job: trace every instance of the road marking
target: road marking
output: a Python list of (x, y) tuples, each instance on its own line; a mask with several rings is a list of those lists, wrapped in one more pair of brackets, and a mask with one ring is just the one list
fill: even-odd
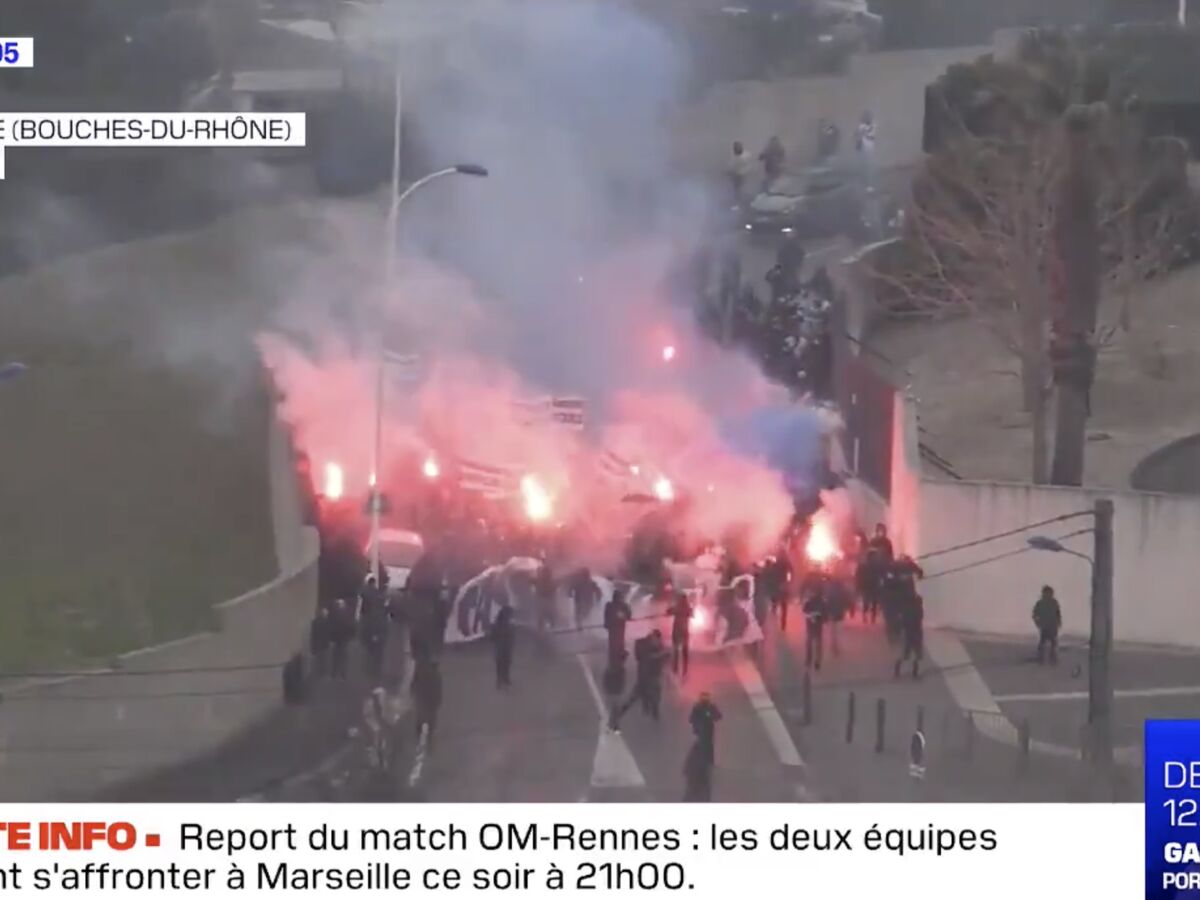
[(590, 783), (592, 787), (603, 788), (623, 787), (644, 788), (646, 783), (634, 757), (621, 735), (608, 729), (609, 710), (586, 658), (580, 654), (577, 658), (583, 671), (584, 676), (596, 704), (600, 725), (598, 740)]
[[(1144, 698), (1200, 695), (1200, 686), (1178, 686), (1172, 687), (1114, 690), (1113, 697)], [(1085, 691), (1074, 691), (1070, 692), (1036, 693), (997, 695), (993, 698), (998, 702), (1046, 702), (1080, 700), (1085, 700), (1090, 695)]]
[(804, 767), (804, 762), (776, 706), (767, 690), (757, 667), (745, 653), (730, 649), (726, 654), (738, 679), (746, 693), (752, 707), (762, 723), (768, 738), (784, 766)]
[(423, 774), (424, 765), (428, 744), (428, 726), (423, 727), (416, 751), (414, 762), (408, 778), (408, 785), (410, 789), (415, 788), (420, 781)]

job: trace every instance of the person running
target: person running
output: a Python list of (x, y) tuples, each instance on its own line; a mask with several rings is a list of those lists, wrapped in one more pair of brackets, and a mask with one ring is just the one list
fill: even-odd
[(511, 670), (515, 640), (515, 630), (513, 622), (513, 608), (507, 605), (500, 609), (492, 625), (490, 636), (493, 644), (497, 689), (505, 689), (511, 686)]
[(633, 705), (639, 704), (646, 715), (657, 722), (659, 715), (659, 708), (661, 700), (661, 677), (667, 654), (660, 631), (655, 630), (652, 634), (636, 641), (634, 647), (637, 672), (634, 688), (627, 700), (612, 712), (609, 725), (611, 731), (620, 732), (620, 720)]
[(695, 608), (684, 592), (679, 592), (669, 610), (672, 622), (671, 637), (672, 641), (671, 662), (672, 673), (686, 678), (689, 666), (690, 624)]
[(1048, 660), (1051, 665), (1057, 665), (1058, 637), (1062, 622), (1061, 607), (1051, 586), (1042, 586), (1040, 597), (1033, 607), (1032, 618), (1038, 631), (1037, 661), (1040, 666)]

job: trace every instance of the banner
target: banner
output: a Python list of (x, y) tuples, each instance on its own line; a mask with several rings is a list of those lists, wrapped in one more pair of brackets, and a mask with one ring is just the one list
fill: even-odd
[(673, 588), (686, 594), (696, 607), (697, 612), (693, 622), (690, 647), (693, 652), (715, 651), (733, 647), (759, 643), (763, 638), (763, 633), (755, 614), (755, 579), (750, 575), (740, 575), (727, 585), (721, 585), (719, 571), (712, 557), (702, 557), (695, 561), (682, 563), (668, 561), (666, 564)]
[(546, 396), (529, 400), (519, 400), (514, 402), (514, 409), (522, 424), (529, 426), (549, 425), (563, 427), (576, 432), (584, 428), (585, 401), (581, 398), (573, 397), (556, 397)]
[[(649, 594), (638, 585), (628, 582), (617, 584), (606, 578), (591, 575), (584, 585), (571, 576), (557, 580), (552, 604), (543, 610), (536, 592), (536, 578), (541, 562), (527, 557), (514, 557), (505, 563), (487, 568), (460, 588), (447, 621), (446, 643), (458, 643), (485, 637), (501, 607), (510, 606), (514, 609), (514, 624), (531, 629), (542, 628), (551, 633), (578, 633), (604, 639), (603, 610), (619, 586), (633, 611), (633, 619), (639, 623), (657, 619), (651, 606)], [(652, 624), (641, 628), (631, 627), (627, 634), (637, 637), (652, 630)]]
[[(535, 586), (541, 561), (526, 557), (514, 557), (503, 564), (489, 567), (460, 587), (447, 620), (446, 643), (460, 643), (484, 638), (500, 609), (508, 605), (514, 609), (514, 623), (521, 627), (543, 630), (552, 634), (577, 634), (596, 644), (604, 641), (604, 608), (619, 588), (631, 608), (631, 620), (625, 633), (630, 642), (658, 628), (669, 635), (670, 619), (666, 603), (657, 602), (644, 586), (631, 582), (619, 582), (593, 575), (581, 584), (579, 571), (557, 580), (552, 603), (543, 608)], [(691, 630), (691, 651), (708, 652), (760, 642), (764, 636), (754, 614), (754, 577), (742, 575), (727, 586), (719, 586), (717, 574), (693, 563), (669, 564), (674, 589), (686, 593), (696, 607)]]

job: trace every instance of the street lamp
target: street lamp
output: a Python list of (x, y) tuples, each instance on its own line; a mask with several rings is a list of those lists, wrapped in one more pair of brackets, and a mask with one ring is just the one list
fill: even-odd
[[(1092, 512), (1094, 527), (1071, 533), (1059, 539), (1038, 535), (1028, 538), (1027, 543), (1031, 549), (1048, 552), (1065, 553), (1086, 560), (1091, 568), (1091, 613), (1089, 645), (1088, 725), (1092, 764), (1107, 769), (1113, 760), (1112, 720), (1113, 692), (1110, 671), (1113, 636), (1113, 589), (1114, 567), (1113, 525), (1114, 505), (1110, 499), (1096, 500)], [(1060, 542), (1065, 539), (1089, 533), (1093, 535), (1094, 543), (1093, 557), (1070, 549)]]
[[(1031, 549), (1047, 552), (1064, 553), (1087, 561), (1090, 565), (1094, 566), (1094, 560), (1088, 555), (1070, 549), (1062, 545), (1059, 540), (1041, 535), (1036, 535), (1026, 540)], [(1082, 534), (1092, 533), (1094, 529), (1087, 529), (1063, 537), (1065, 538)]]
[[(399, 210), (404, 201), (421, 188), (438, 179), (455, 174), (486, 178), (489, 173), (483, 165), (466, 163), (447, 167), (424, 176), (400, 192), (400, 96), (397, 92), (395, 133), (396, 147), (393, 159), (393, 174), (391, 188), (391, 201), (387, 220), (385, 257), (386, 261), (385, 286), (389, 288), (395, 283), (398, 252), (398, 234)], [(375, 425), (371, 477), (371, 540), (372, 550), (371, 571), (378, 580), (380, 571), (380, 549), (379, 534), (381, 523), (380, 467), (382, 454), (382, 428), (384, 397), (384, 374), (386, 358), (383, 322), (383, 303), (379, 304), (380, 319), (375, 398)]]

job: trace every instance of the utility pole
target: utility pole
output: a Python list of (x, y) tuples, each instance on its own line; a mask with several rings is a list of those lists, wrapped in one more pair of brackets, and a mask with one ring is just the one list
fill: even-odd
[(1066, 167), (1058, 192), (1053, 232), (1054, 293), (1053, 328), (1050, 352), (1057, 402), (1054, 453), (1051, 478), (1053, 485), (1082, 485), (1087, 423), (1090, 413), (1090, 396), (1094, 379), (1096, 355), (1094, 340), (1100, 300), (1100, 243), (1095, 180), (1091, 158), (1092, 112), (1086, 105), (1069, 108), (1065, 120)]
[(1113, 690), (1110, 670), (1113, 636), (1113, 602), (1114, 556), (1113, 528), (1114, 506), (1110, 499), (1099, 499), (1094, 504), (1094, 562), (1092, 572), (1091, 617), (1089, 648), (1088, 724), (1089, 760), (1098, 773), (1107, 773), (1113, 761), (1113, 741), (1112, 724)]
[(1179, 0), (1178, 15), (1179, 24), (1186, 27), (1187, 23), (1188, 0)]

